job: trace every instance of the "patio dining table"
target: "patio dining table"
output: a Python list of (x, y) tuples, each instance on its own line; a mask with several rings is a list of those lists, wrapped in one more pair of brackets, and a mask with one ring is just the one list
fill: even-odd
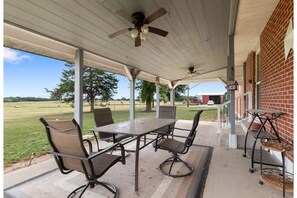
[(155, 140), (151, 140), (147, 144), (146, 141), (142, 147), (140, 147), (140, 142), (141, 138), (148, 134), (164, 127), (167, 126), (169, 127), (172, 124), (176, 122), (176, 119), (170, 119), (148, 118), (141, 118), (139, 119), (138, 119), (112, 124), (94, 128), (92, 129), (93, 131), (109, 133), (117, 134), (132, 135), (136, 139), (135, 158), (135, 191), (138, 191), (138, 185), (139, 163), (139, 151), (146, 146), (153, 142)]

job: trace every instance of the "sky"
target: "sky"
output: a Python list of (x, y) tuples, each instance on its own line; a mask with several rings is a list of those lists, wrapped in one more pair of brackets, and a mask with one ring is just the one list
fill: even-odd
[[(3, 48), (4, 68), (4, 88), (3, 97), (15, 96), (26, 97), (36, 97), (49, 98), (50, 94), (45, 91), (45, 88), (51, 90), (56, 87), (56, 85), (60, 83), (60, 79), (62, 75), (62, 72), (65, 68), (65, 64), (66, 62), (50, 58), (21, 51), (8, 48)], [(191, 84), (189, 85), (190, 89), (189, 95), (193, 96), (200, 93), (205, 93), (224, 92), (226, 91), (223, 84), (218, 82), (208, 83)], [(119, 99), (123, 97), (128, 98), (130, 97), (129, 84), (127, 77), (120, 75), (115, 75), (119, 81), (118, 85), (117, 94), (114, 95), (113, 99)], [(136, 93), (137, 98), (138, 93)]]

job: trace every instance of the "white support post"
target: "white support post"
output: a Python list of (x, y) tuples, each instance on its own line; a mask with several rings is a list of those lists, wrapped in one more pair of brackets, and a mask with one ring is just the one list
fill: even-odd
[[(229, 89), (230, 97), (230, 103), (229, 108), (230, 106), (229, 113), (229, 119), (231, 130), (229, 136), (229, 147), (232, 148), (237, 148), (237, 136), (235, 128), (235, 90), (233, 89)], [(228, 81), (231, 82), (235, 80), (234, 77), (234, 72), (235, 74), (234, 67), (234, 34), (230, 35), (229, 36), (229, 47), (228, 66), (227, 70), (228, 72)]]
[(83, 129), (83, 50), (80, 48), (79, 48), (76, 53), (75, 62), (75, 87), (74, 108), (74, 117), (75, 119), (78, 123), (81, 128), (82, 131)]
[(135, 118), (135, 82), (137, 75), (141, 72), (139, 71), (134, 70), (136, 69), (131, 69), (131, 71), (127, 70), (126, 72), (130, 72), (131, 75), (128, 76), (132, 77), (130, 81), (130, 120), (134, 120)]
[(217, 133), (219, 133), (220, 135), (221, 131), (221, 122), (220, 111), (221, 107), (219, 104), (217, 107)]
[(175, 105), (175, 89), (174, 86), (171, 90), (170, 88), (170, 105), (173, 106)]
[(159, 77), (157, 77), (156, 80), (156, 117), (159, 118), (159, 114), (160, 100), (160, 88), (159, 81)]
[(134, 120), (135, 118), (135, 79), (134, 76), (130, 82), (130, 120)]
[(231, 133), (229, 135), (229, 147), (232, 148), (237, 148), (237, 136), (235, 128), (235, 92), (232, 90), (230, 93), (230, 113), (229, 117), (230, 115), (229, 123), (230, 121)]

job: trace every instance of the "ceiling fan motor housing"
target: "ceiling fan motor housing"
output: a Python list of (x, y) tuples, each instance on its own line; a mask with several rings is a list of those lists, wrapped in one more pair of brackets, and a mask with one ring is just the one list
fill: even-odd
[(137, 29), (140, 30), (141, 28), (144, 24), (143, 21), (144, 23), (145, 15), (141, 12), (137, 12), (135, 13), (131, 16), (135, 19), (135, 23), (134, 24)]
[(194, 72), (194, 67), (192, 66), (188, 68), (189, 72), (192, 73)]
[(129, 31), (131, 36), (135, 41), (135, 47), (137, 47), (141, 46), (141, 39), (142, 41), (146, 40), (147, 35), (145, 35), (149, 32), (150, 32), (157, 35), (165, 37), (167, 36), (168, 32), (158, 28), (148, 26), (148, 23), (149, 24), (167, 13), (167, 11), (163, 8), (161, 8), (156, 11), (146, 18), (143, 12), (135, 12), (135, 13), (131, 15), (124, 10), (122, 8), (115, 13), (132, 23), (134, 26), (134, 28), (126, 28), (122, 30), (120, 30), (114, 33), (109, 35), (109, 38), (113, 38), (128, 31)]

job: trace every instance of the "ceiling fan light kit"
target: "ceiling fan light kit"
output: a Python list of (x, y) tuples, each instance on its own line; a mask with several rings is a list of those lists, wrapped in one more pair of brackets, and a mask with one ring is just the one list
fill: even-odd
[(141, 12), (135, 12), (135, 13), (131, 15), (126, 12), (127, 11), (121, 10), (119, 10), (115, 13), (117, 14), (123, 18), (134, 24), (134, 28), (128, 28), (121, 30), (109, 35), (109, 38), (113, 38), (121, 34), (125, 33), (129, 31), (132, 38), (135, 39), (135, 47), (137, 47), (141, 46), (141, 41), (145, 41), (149, 32), (165, 37), (167, 36), (168, 32), (161, 29), (149, 26), (146, 24), (149, 24), (158, 18), (166, 14), (168, 12), (163, 8), (159, 9), (149, 16), (145, 18), (145, 15)]
[(138, 30), (135, 28), (131, 30), (130, 33), (130, 34), (132, 38), (136, 38), (138, 35)]
[(144, 41), (146, 40), (147, 36), (148, 35), (142, 32), (140, 32), (140, 39)]
[(143, 25), (141, 28), (141, 32), (144, 34), (147, 34), (149, 31), (149, 29), (147, 25)]

